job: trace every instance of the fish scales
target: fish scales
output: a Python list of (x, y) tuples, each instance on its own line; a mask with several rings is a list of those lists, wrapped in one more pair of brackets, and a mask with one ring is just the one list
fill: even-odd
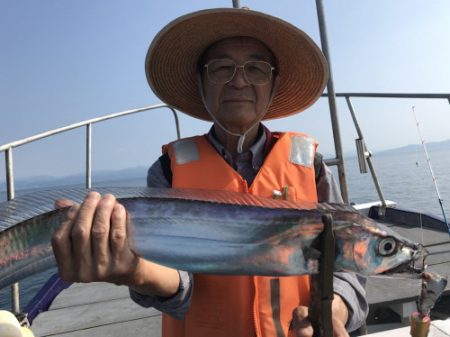
[[(301, 203), (257, 197), (247, 194), (232, 192), (179, 189), (129, 188), (96, 188), (101, 194), (112, 193), (124, 205), (131, 217), (134, 241), (132, 246), (140, 255), (153, 261), (178, 269), (201, 273), (241, 275), (296, 275), (317, 273), (319, 252), (315, 247), (315, 243), (323, 228), (321, 217), (326, 213), (333, 215), (337, 257), (334, 270), (348, 270), (368, 275), (385, 272), (411, 262), (423, 255), (423, 248), (401, 237), (358, 213), (351, 207), (343, 205)], [(49, 268), (55, 264), (50, 243), (52, 234), (63, 218), (65, 210), (54, 210), (54, 200), (64, 198), (79, 202), (83, 201), (88, 189), (62, 189), (45, 191), (28, 195), (0, 204), (0, 289), (33, 273)], [(380, 246), (390, 248), (392, 252), (380, 254)]]

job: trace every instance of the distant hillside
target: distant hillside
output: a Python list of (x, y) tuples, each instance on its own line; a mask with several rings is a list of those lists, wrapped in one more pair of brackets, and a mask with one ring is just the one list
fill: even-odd
[[(46, 187), (81, 185), (85, 185), (85, 174), (79, 174), (62, 177), (36, 176), (25, 178), (19, 178), (14, 181), (16, 191), (17, 190), (24, 189), (30, 189)], [(112, 170), (94, 171), (92, 175), (92, 180), (94, 183), (99, 183), (119, 181), (124, 181), (132, 179), (142, 179), (142, 184), (145, 186), (148, 167), (135, 167), (126, 169), (114, 171)], [(0, 191), (6, 191), (6, 183), (1, 176), (2, 180), (0, 183)]]
[[(379, 154), (393, 154), (404, 153), (422, 151), (422, 147), (423, 148), (422, 144), (412, 144), (401, 147), (382, 151), (373, 151)], [(439, 142), (432, 142), (426, 143), (426, 146), (429, 151), (450, 150), (450, 139), (447, 140)]]

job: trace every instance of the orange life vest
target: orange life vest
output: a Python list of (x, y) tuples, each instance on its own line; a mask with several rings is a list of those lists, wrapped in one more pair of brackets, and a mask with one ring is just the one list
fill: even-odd
[[(183, 320), (177, 320), (163, 314), (162, 337), (277, 337), (288, 336), (288, 329), (293, 309), (300, 305), (308, 305), (310, 297), (310, 289), (309, 276), (272, 277), (248, 276), (220, 276), (195, 274), (191, 306)], [(313, 139), (304, 134), (292, 133), (274, 133), (273, 137), (278, 137), (251, 186), (220, 156), (204, 135), (177, 141), (163, 147), (163, 152), (168, 152), (171, 160), (172, 177), (172, 186), (179, 188), (193, 188), (236, 191), (272, 198), (274, 191), (287, 191), (288, 199), (317, 202), (314, 166), (314, 157), (317, 144)]]

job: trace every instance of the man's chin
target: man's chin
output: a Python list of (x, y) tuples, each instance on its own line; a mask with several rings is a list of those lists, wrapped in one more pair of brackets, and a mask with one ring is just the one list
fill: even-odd
[(248, 127), (254, 124), (256, 120), (254, 112), (238, 111), (235, 110), (233, 111), (226, 112), (226, 114), (224, 118), (219, 118), (219, 120), (222, 124), (227, 125), (231, 125), (239, 127)]

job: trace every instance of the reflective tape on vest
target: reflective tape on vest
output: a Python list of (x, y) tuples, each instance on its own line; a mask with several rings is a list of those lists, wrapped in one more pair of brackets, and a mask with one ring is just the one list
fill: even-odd
[(291, 136), (290, 162), (295, 164), (304, 166), (305, 167), (312, 167), (314, 163), (315, 143), (313, 138), (301, 136)]
[(186, 140), (182, 140), (174, 143), (173, 146), (175, 158), (178, 165), (186, 164), (190, 162), (199, 160), (200, 158), (199, 151), (194, 140), (188, 139)]

